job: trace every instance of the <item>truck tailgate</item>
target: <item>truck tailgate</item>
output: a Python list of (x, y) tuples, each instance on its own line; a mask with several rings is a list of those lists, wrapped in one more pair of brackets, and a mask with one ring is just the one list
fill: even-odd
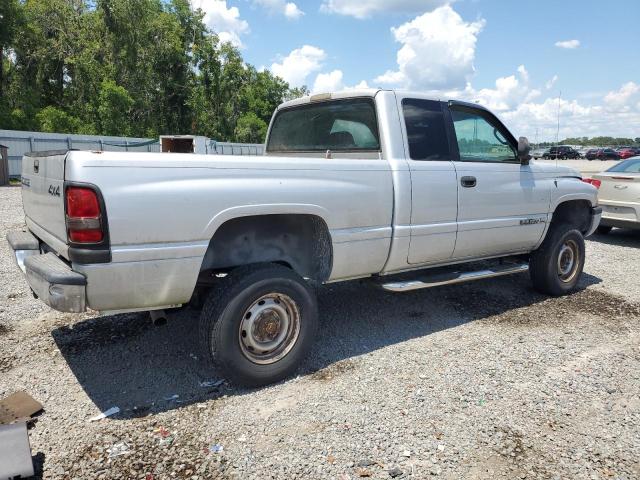
[[(67, 240), (64, 205), (64, 170), (67, 151), (49, 151), (47, 152), (33, 152), (25, 154), (22, 161), (22, 190), (23, 206), (28, 227), (37, 235), (51, 246), (55, 248), (66, 244)], [(64, 255), (67, 251), (57, 251)]]

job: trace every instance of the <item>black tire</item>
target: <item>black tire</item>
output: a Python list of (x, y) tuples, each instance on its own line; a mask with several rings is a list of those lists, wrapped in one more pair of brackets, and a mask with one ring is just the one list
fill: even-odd
[(610, 233), (613, 227), (601, 225), (597, 227), (597, 233), (602, 235), (606, 235)]
[[(219, 285), (210, 292), (200, 317), (199, 336), (203, 357), (217, 367), (226, 378), (236, 384), (253, 387), (262, 386), (282, 380), (294, 372), (309, 351), (316, 333), (318, 318), (317, 300), (314, 292), (307, 282), (291, 269), (275, 264), (260, 264), (236, 268)], [(252, 347), (259, 335), (285, 335), (283, 342), (271, 351), (260, 352)], [(288, 319), (286, 325), (294, 325), (283, 332), (284, 317)], [(253, 326), (249, 335), (245, 329), (249, 320)], [(252, 317), (252, 310), (262, 309)], [(253, 343), (247, 346), (248, 338), (253, 339)], [(270, 309), (263, 299), (272, 304)], [(277, 327), (273, 327), (274, 314)], [(277, 310), (285, 311), (279, 315)]]
[[(584, 267), (585, 255), (585, 243), (582, 233), (571, 224), (552, 224), (543, 243), (530, 257), (530, 275), (534, 288), (540, 292), (553, 296), (560, 296), (568, 294), (576, 288)], [(570, 269), (566, 274), (560, 267), (568, 268), (567, 258), (572, 255), (573, 260)], [(567, 252), (566, 248), (572, 251)], [(561, 251), (564, 256), (561, 258)]]

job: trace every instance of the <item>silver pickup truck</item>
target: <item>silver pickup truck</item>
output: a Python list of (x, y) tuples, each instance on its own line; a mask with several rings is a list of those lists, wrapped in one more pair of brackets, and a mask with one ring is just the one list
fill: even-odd
[[(30, 153), (23, 158), (22, 188), (27, 230), (8, 234), (8, 240), (34, 294), (57, 311), (82, 312), (88, 308), (105, 313), (160, 310), (182, 306), (197, 297), (204, 298), (199, 334), (206, 356), (232, 380), (245, 385), (261, 385), (282, 379), (293, 372), (311, 346), (318, 318), (314, 285), (367, 277), (386, 290), (399, 292), (528, 271), (535, 288), (550, 295), (562, 295), (576, 288), (585, 260), (584, 238), (597, 228), (601, 214), (595, 189), (570, 168), (531, 162), (527, 138), (516, 140), (496, 116), (478, 104), (435, 100), (420, 94), (381, 90), (364, 90), (312, 96), (285, 103), (275, 111), (269, 130), (265, 157), (75, 151)], [(392, 275), (415, 270), (409, 281)]]

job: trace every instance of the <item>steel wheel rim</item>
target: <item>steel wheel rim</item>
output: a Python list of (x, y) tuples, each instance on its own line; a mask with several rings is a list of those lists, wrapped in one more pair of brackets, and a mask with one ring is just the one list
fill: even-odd
[(577, 273), (580, 261), (580, 252), (577, 243), (573, 240), (567, 240), (561, 247), (559, 252), (557, 261), (558, 275), (561, 281), (567, 283), (573, 281)]
[(250, 361), (257, 364), (271, 364), (277, 362), (289, 353), (297, 341), (300, 331), (300, 313), (296, 302), (287, 295), (279, 293), (270, 293), (257, 299), (243, 314), (239, 328), (239, 342), (242, 354)]

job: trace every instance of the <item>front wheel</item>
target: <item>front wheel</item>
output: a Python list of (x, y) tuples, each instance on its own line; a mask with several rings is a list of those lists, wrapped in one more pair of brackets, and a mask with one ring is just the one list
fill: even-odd
[(534, 288), (542, 293), (554, 296), (561, 296), (569, 293), (575, 289), (582, 273), (585, 260), (585, 243), (582, 233), (573, 226), (565, 224), (552, 225), (541, 247), (530, 255), (530, 275)]
[(226, 378), (237, 384), (255, 387), (279, 381), (293, 373), (310, 349), (317, 326), (317, 301), (313, 291), (306, 281), (289, 268), (274, 264), (261, 264), (237, 268), (224, 278), (220, 287), (212, 289), (202, 312), (199, 329), (201, 345), (205, 358), (219, 368)]

